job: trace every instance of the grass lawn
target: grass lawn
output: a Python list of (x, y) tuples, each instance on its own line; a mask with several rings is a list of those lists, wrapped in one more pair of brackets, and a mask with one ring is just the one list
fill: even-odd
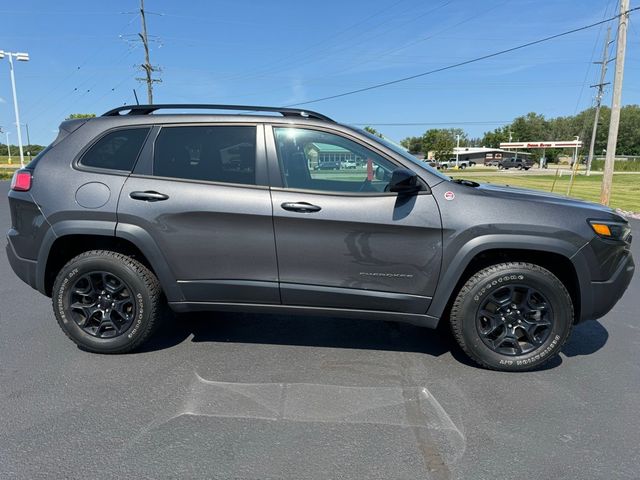
[[(551, 175), (501, 174), (478, 174), (471, 171), (448, 171), (447, 174), (455, 178), (464, 178), (476, 181), (480, 183), (490, 183), (498, 185), (506, 185), (541, 190), (551, 192), (555, 176)], [(610, 207), (635, 212), (640, 212), (640, 175), (619, 173), (614, 175)], [(595, 175), (587, 177), (583, 175), (576, 175), (570, 197), (596, 202), (599, 202), (601, 187), (602, 175)], [(566, 174), (557, 178), (553, 189), (554, 193), (565, 195), (568, 188), (570, 176)]]
[[(13, 150), (12, 148), (12, 155), (11, 157), (12, 161), (12, 165), (19, 165), (20, 163), (20, 156), (18, 151), (16, 150), (15, 155)], [(8, 156), (4, 156), (0, 155), (0, 165), (8, 165)], [(27, 156), (25, 151), (24, 160), (25, 160), (25, 164), (29, 162), (29, 156)], [(33, 158), (33, 154), (32, 157), (30, 158)]]

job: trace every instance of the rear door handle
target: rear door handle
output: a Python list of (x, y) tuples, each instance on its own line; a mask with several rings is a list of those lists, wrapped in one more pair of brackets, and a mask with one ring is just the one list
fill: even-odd
[(169, 198), (169, 196), (165, 194), (153, 191), (134, 191), (129, 194), (130, 198), (137, 200), (147, 201), (152, 202), (165, 200)]
[(320, 211), (322, 207), (305, 202), (286, 202), (281, 204), (281, 207), (285, 210), (297, 212), (302, 213), (311, 213)]

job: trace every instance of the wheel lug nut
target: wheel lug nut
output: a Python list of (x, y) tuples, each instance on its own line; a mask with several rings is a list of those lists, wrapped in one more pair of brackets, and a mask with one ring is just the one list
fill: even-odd
[(508, 324), (508, 328), (512, 328), (512, 325), (510, 324)]

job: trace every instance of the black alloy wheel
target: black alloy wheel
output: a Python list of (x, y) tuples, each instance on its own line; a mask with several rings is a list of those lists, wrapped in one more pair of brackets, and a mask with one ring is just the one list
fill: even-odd
[(128, 330), (136, 316), (136, 304), (133, 297), (131, 288), (121, 279), (112, 273), (104, 271), (93, 271), (81, 276), (69, 291), (70, 298), (69, 306), (73, 314), (73, 319), (82, 330), (90, 335), (100, 338), (113, 338), (121, 335)]
[(506, 286), (491, 293), (479, 307), (476, 317), (476, 325), (478, 333), (484, 344), (496, 353), (513, 356), (526, 354), (534, 350), (546, 342), (552, 330), (553, 322), (553, 312), (547, 299), (541, 292), (529, 286), (516, 284)]

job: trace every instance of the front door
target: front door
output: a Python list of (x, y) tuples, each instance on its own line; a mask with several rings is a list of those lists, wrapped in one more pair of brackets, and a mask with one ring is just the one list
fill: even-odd
[(154, 148), (145, 148), (134, 172), (126, 181), (121, 194), (118, 211), (118, 230), (139, 229), (158, 246), (182, 293), (184, 302), (280, 303), (270, 195), (265, 172), (263, 127), (254, 125), (196, 125), (191, 126), (163, 126), (156, 135)]
[[(271, 188), (282, 303), (288, 305), (303, 305), (412, 313), (425, 313), (435, 289), (440, 269), (442, 241), (440, 215), (433, 196), (426, 190), (410, 197), (385, 191), (392, 171), (403, 166), (362, 144), (339, 133), (312, 129), (273, 126), (273, 135), (277, 167), (282, 180), (282, 188)], [(322, 168), (328, 161), (335, 162), (337, 169)]]

